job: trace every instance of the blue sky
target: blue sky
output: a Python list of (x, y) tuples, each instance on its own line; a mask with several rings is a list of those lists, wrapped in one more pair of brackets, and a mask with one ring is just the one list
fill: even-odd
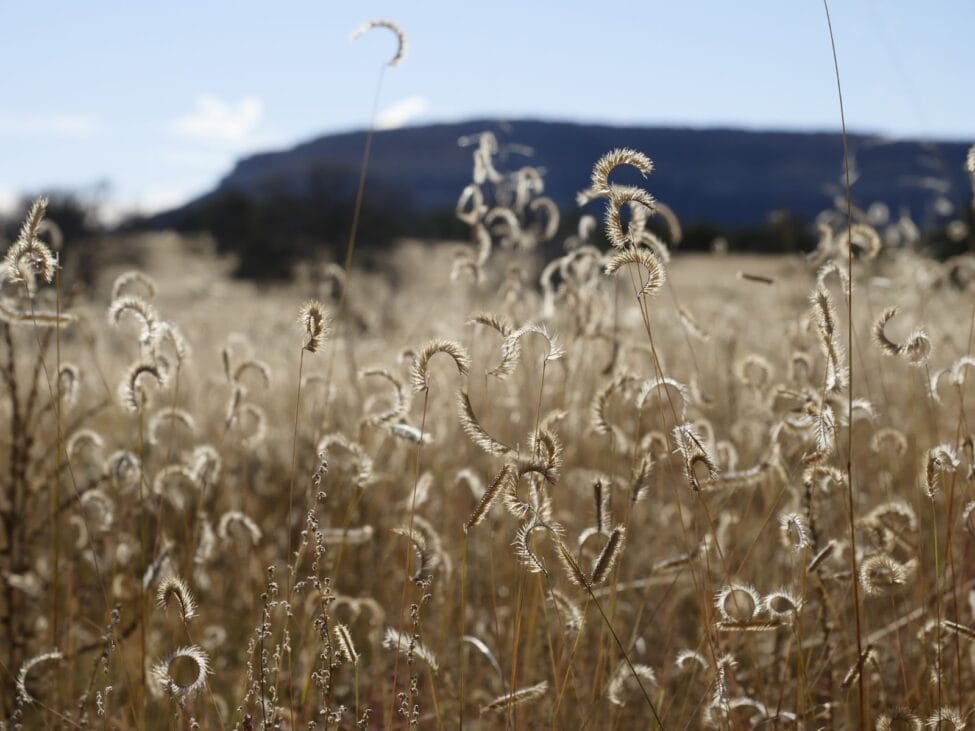
[[(163, 2), (0, 0), (0, 207), (7, 206), (17, 193), (52, 187), (88, 188), (107, 181), (110, 208), (158, 210), (209, 188), (245, 153), (288, 146), (322, 133), (367, 126), (379, 68), (395, 47), (392, 35), (377, 29), (352, 43), (348, 36), (362, 21), (379, 16), (397, 19), (410, 37), (405, 63), (385, 74), (380, 105), (382, 122), (388, 126), (481, 116), (553, 118), (618, 123), (836, 130), (838, 115), (828, 39), (821, 0), (647, 0), (631, 3), (422, 0), (391, 2), (168, 0)], [(850, 128), (888, 135), (975, 141), (975, 96), (970, 94), (975, 1), (834, 0), (833, 14)]]

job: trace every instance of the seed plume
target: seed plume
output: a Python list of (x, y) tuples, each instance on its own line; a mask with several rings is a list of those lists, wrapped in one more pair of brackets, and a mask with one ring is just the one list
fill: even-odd
[(112, 301), (108, 311), (110, 324), (118, 327), (123, 316), (130, 313), (134, 317), (141, 322), (142, 328), (140, 336), (141, 341), (146, 344), (150, 343), (156, 335), (156, 330), (159, 320), (158, 315), (153, 307), (140, 298), (132, 296), (125, 296)]
[(355, 648), (350, 631), (346, 625), (340, 623), (335, 626), (334, 632), (339, 648), (348, 661), (354, 665), (358, 663), (359, 655)]
[(621, 249), (637, 243), (628, 231), (624, 230), (622, 219), (622, 209), (624, 205), (640, 204), (651, 211), (655, 210), (655, 202), (652, 196), (642, 189), (631, 186), (614, 186), (608, 193), (609, 199), (607, 203), (604, 224), (607, 236), (613, 246)]
[(481, 714), (496, 711), (502, 711), (506, 710), (512, 706), (522, 704), (533, 702), (543, 697), (548, 692), (549, 686), (548, 681), (543, 681), (535, 685), (523, 688), (497, 697), (481, 708)]
[(430, 389), (429, 376), (429, 363), (433, 356), (441, 352), (452, 358), (460, 375), (465, 377), (469, 374), (471, 362), (470, 357), (465, 348), (455, 341), (442, 339), (437, 339), (429, 342), (423, 346), (414, 358), (411, 370), (411, 380), (414, 392), (421, 393)]
[(625, 527), (617, 526), (610, 534), (605, 545), (593, 564), (590, 581), (590, 585), (597, 585), (605, 582), (622, 553), (625, 542)]
[(596, 195), (608, 195), (612, 187), (608, 179), (611, 172), (617, 168), (626, 165), (634, 168), (645, 177), (653, 171), (653, 162), (644, 154), (629, 148), (616, 148), (607, 153), (597, 161), (592, 171), (591, 180), (592, 191)]
[(912, 365), (921, 366), (928, 361), (932, 348), (928, 335), (922, 330), (916, 330), (908, 338), (906, 342), (901, 344), (893, 342), (886, 335), (885, 330), (887, 323), (897, 314), (897, 309), (892, 307), (886, 309), (874, 326), (873, 333), (875, 339), (885, 353), (892, 356), (904, 356)]
[(625, 663), (619, 663), (607, 687), (607, 697), (612, 704), (619, 706), (625, 706), (627, 701), (623, 694), (627, 680), (631, 679), (635, 675), (652, 685), (657, 685), (656, 675), (652, 668), (643, 664), (634, 664), (630, 667)]
[(157, 388), (165, 385), (165, 379), (157, 366), (151, 363), (142, 362), (133, 365), (119, 387), (119, 395), (122, 405), (128, 410), (134, 413), (144, 410), (149, 403), (149, 393), (146, 387), (146, 382), (154, 382)]
[(182, 619), (185, 623), (197, 615), (197, 606), (194, 598), (189, 588), (184, 580), (177, 576), (169, 576), (161, 581), (157, 589), (156, 600), (157, 606), (164, 611), (172, 600), (174, 599)]
[(384, 648), (394, 650), (407, 657), (410, 662), (416, 657), (424, 661), (432, 670), (437, 671), (439, 667), (436, 656), (414, 636), (405, 634), (389, 626), (386, 630), (382, 644)]
[(368, 31), (374, 28), (384, 28), (392, 32), (395, 36), (397, 40), (397, 49), (386, 65), (390, 67), (395, 67), (399, 65), (405, 57), (407, 50), (407, 41), (405, 33), (399, 24), (394, 21), (387, 19), (375, 19), (367, 21), (353, 31), (351, 35), (351, 40), (355, 40)]
[(692, 425), (684, 423), (673, 428), (673, 436), (676, 446), (676, 451), (683, 457), (685, 475), (691, 488), (696, 491), (701, 491), (701, 479), (709, 482), (714, 481), (718, 476), (718, 470), (716, 465), (704, 445), (701, 437), (696, 431)]
[(143, 272), (136, 270), (129, 270), (119, 275), (114, 281), (112, 287), (111, 299), (114, 301), (119, 299), (124, 295), (126, 290), (130, 288), (134, 285), (141, 287), (149, 299), (154, 297), (157, 289), (155, 281)]
[(57, 260), (48, 247), (37, 237), (46, 212), (48, 200), (42, 197), (34, 201), (23, 224), (18, 237), (6, 253), (4, 262), (6, 266), (7, 278), (13, 283), (22, 283), (27, 297), (33, 297), (36, 290), (36, 279), (38, 275), (46, 284), (52, 281), (58, 265)]
[(473, 409), (468, 391), (463, 388), (458, 391), (457, 404), (458, 417), (462, 428), (473, 444), (489, 454), (502, 455), (512, 451), (510, 447), (490, 435), (481, 425)]
[[(189, 697), (203, 690), (207, 683), (206, 676), (211, 672), (208, 655), (195, 644), (172, 651), (151, 667), (152, 675), (166, 693), (178, 697)], [(193, 678), (188, 682), (179, 683), (172, 675), (171, 668), (174, 662), (182, 658), (189, 659), (195, 666), (196, 672)]]
[(629, 249), (614, 254), (606, 265), (605, 272), (609, 275), (615, 274), (619, 269), (628, 264), (637, 264), (643, 266), (647, 273), (647, 279), (639, 291), (638, 296), (652, 296), (660, 290), (666, 279), (665, 271), (655, 255), (646, 249)]
[(511, 484), (514, 477), (514, 468), (509, 464), (505, 464), (492, 482), (486, 489), (476, 508), (464, 526), (465, 533), (483, 521), (494, 502), (507, 490), (511, 488)]
[(329, 327), (327, 310), (321, 302), (313, 301), (308, 301), (300, 308), (298, 320), (305, 333), (305, 342), (302, 349), (312, 353), (316, 352), (323, 346)]
[(37, 702), (35, 698), (31, 696), (27, 689), (27, 680), (28, 676), (35, 667), (44, 663), (60, 660), (64, 657), (60, 650), (55, 650), (39, 654), (32, 657), (23, 663), (17, 675), (16, 686), (19, 703), (28, 704)]

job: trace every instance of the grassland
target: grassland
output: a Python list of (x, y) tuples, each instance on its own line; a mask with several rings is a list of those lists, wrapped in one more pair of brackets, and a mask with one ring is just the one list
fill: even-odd
[[(559, 214), (536, 168), (505, 169), (493, 134), (471, 137), (472, 181), (459, 195), (456, 216), (471, 228), (468, 242), (402, 242), (368, 267), (354, 266), (354, 230), (343, 261), (304, 261), (288, 286), (258, 287), (228, 278), (229, 265), (199, 245), (168, 234), (114, 242), (143, 263), (138, 271), (100, 260), (96, 286), (85, 290), (70, 276), (78, 264), (37, 201), (0, 271), (0, 728), (671, 728), (964, 728), (975, 709), (975, 457), (971, 366), (975, 366), (975, 258), (970, 252), (942, 262), (924, 256), (920, 228), (907, 216), (841, 201), (818, 218), (819, 247), (807, 257), (757, 257), (731, 253), (717, 240), (711, 255), (681, 253), (678, 216), (652, 197), (651, 161), (638, 150), (613, 150), (595, 164), (578, 233), (559, 241)], [(972, 240), (963, 212), (947, 228), (957, 243)], [(640, 186), (614, 184), (621, 167), (638, 171)]]

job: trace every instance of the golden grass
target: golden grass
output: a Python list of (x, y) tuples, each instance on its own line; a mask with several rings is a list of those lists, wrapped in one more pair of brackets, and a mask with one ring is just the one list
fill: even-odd
[[(614, 165), (630, 162), (646, 173), (650, 161), (630, 150), (603, 159), (585, 196), (607, 207), (612, 250), (599, 249), (588, 221), (554, 265), (541, 260), (537, 247), (550, 234), (538, 173), (499, 173), (489, 142), (475, 151), (476, 206), (460, 209), (472, 232), (471, 244), (401, 244), (369, 272), (315, 263), (291, 286), (260, 290), (225, 278), (221, 262), (162, 239), (145, 273), (107, 271), (94, 292), (67, 297), (34, 211), (8, 257), (0, 311), (0, 569), (0, 670), (4, 718), (27, 727), (316, 727), (631, 728), (855, 727), (861, 715), (871, 723), (968, 718), (975, 686), (973, 395), (968, 379), (975, 320), (969, 259), (942, 264), (902, 248), (863, 247), (846, 281), (841, 223), (824, 233), (816, 267), (800, 258), (675, 254), (679, 225), (669, 226), (670, 240), (646, 235), (653, 199), (609, 182)], [(487, 170), (515, 191), (505, 202)], [(858, 552), (851, 562), (850, 521)]]

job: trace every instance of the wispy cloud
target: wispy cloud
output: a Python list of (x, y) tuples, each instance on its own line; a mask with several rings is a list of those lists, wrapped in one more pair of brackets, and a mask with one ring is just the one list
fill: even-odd
[(248, 142), (262, 119), (264, 109), (262, 100), (256, 96), (247, 96), (237, 101), (226, 100), (211, 94), (199, 96), (192, 112), (177, 118), (172, 123), (172, 129), (177, 135), (192, 140), (223, 143), (229, 145), (238, 145)]
[(193, 196), (195, 191), (188, 188), (174, 187), (170, 188), (152, 188), (144, 192), (137, 202), (138, 209), (146, 213), (154, 213), (181, 205), (189, 201)]
[(382, 110), (377, 116), (376, 125), (377, 129), (395, 129), (403, 126), (424, 113), (429, 106), (427, 98), (420, 96), (412, 96), (396, 102)]
[(15, 191), (6, 189), (0, 188), (0, 215), (10, 215), (16, 210), (19, 200), (19, 196)]
[(140, 190), (124, 197), (115, 197), (100, 204), (98, 213), (100, 220), (109, 225), (114, 225), (133, 215), (150, 215), (174, 208), (191, 200), (200, 190), (191, 186), (156, 186)]
[(99, 122), (96, 116), (85, 114), (36, 114), (32, 115), (0, 115), (0, 135), (11, 136), (45, 136), (68, 137), (86, 137), (96, 133), (99, 128)]
[(175, 186), (153, 186), (143, 190), (130, 201), (131, 208), (142, 215), (150, 215), (175, 208), (186, 203), (200, 193), (199, 188), (191, 185), (177, 185)]

